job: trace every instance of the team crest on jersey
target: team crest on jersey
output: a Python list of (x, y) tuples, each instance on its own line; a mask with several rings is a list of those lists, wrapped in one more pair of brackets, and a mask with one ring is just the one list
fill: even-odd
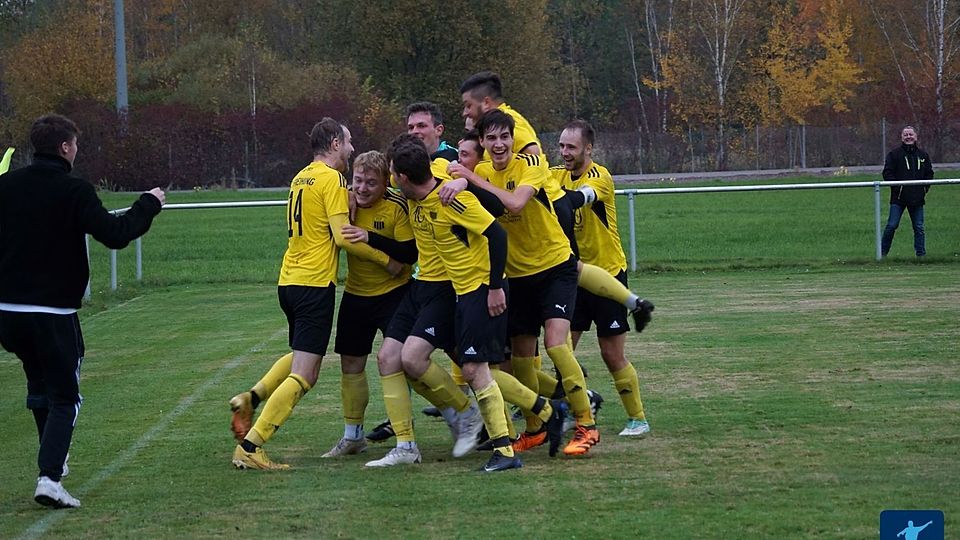
[(512, 191), (516, 188), (516, 184), (514, 180), (508, 180), (506, 183), (506, 189), (510, 191)]
[(434, 211), (430, 211), (429, 214), (431, 219), (434, 220), (437, 218), (437, 213)]
[(382, 220), (375, 220), (373, 224), (374, 229), (379, 230), (383, 230), (385, 227), (385, 222)]

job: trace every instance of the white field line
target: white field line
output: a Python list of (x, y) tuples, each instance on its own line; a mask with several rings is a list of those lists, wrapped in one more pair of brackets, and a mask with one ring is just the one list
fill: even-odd
[[(287, 329), (283, 328), (266, 340), (259, 343), (228, 362), (203, 383), (190, 395), (182, 399), (179, 404), (162, 418), (136, 441), (77, 490), (71, 490), (76, 497), (82, 500), (84, 495), (92, 491), (126, 465), (143, 449), (155, 439), (175, 420), (189, 410), (199, 398), (221, 382), (227, 373), (241, 365), (255, 353), (261, 351), (266, 344), (286, 333)], [(37, 521), (18, 537), (25, 540), (39, 538), (60, 521), (69, 515), (72, 510), (50, 510), (45, 516)], [(83, 508), (74, 511), (83, 512)]]

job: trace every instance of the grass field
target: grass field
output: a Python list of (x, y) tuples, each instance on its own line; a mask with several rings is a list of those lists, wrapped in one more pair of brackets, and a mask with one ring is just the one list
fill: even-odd
[[(424, 464), (395, 470), (363, 470), (363, 462), (383, 455), (388, 446), (335, 462), (319, 458), (342, 434), (337, 361), (326, 362), (317, 385), (270, 444), (271, 456), (294, 464), (294, 471), (276, 474), (232, 471), (226, 399), (253, 383), (286, 347), (285, 324), (276, 303), (275, 276), (283, 246), (281, 209), (194, 211), (163, 214), (145, 240), (145, 283), (134, 285), (130, 253), (121, 253), (121, 291), (105, 294), (105, 250), (93, 252), (95, 301), (82, 313), (87, 349), (82, 385), (85, 400), (71, 454), (71, 474), (64, 483), (85, 505), (78, 511), (51, 512), (34, 504), (36, 437), (32, 419), (23, 406), (23, 377), (16, 358), (0, 353), (0, 411), (5, 417), (4, 442), (14, 462), (0, 471), (0, 537), (243, 538), (488, 537), (495, 534), (535, 538), (874, 538), (883, 509), (941, 509), (946, 515), (948, 537), (956, 537), (960, 486), (960, 361), (960, 189), (949, 186), (931, 192), (927, 209), (928, 259), (914, 263), (908, 221), (903, 222), (890, 259), (873, 263), (872, 192), (856, 190), (646, 197), (641, 203), (640, 271), (630, 283), (658, 304), (653, 325), (645, 332), (628, 338), (628, 355), (637, 367), (653, 433), (645, 440), (623, 440), (615, 436), (626, 420), (592, 338), (586, 336), (577, 355), (590, 371), (590, 384), (607, 398), (600, 420), (602, 441), (586, 459), (548, 458), (544, 450), (524, 454), (523, 470), (491, 476), (474, 472), (486, 456), (450, 459), (449, 433), (443, 423), (422, 417), (416, 425)], [(374, 365), (369, 366), (371, 401), (366, 422), (370, 427), (385, 417)], [(237, 193), (172, 194), (170, 203), (196, 198), (233, 200)], [(109, 207), (127, 205), (131, 196), (110, 196)]]

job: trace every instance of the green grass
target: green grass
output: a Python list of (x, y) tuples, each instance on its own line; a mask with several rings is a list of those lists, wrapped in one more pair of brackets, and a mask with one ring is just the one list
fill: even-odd
[[(629, 336), (629, 355), (640, 372), (645, 405), (655, 431), (647, 440), (621, 440), (615, 435), (626, 420), (591, 337), (584, 338), (579, 356), (591, 373), (591, 385), (608, 398), (600, 417), (602, 442), (587, 459), (550, 459), (541, 450), (525, 455), (523, 470), (490, 477), (473, 472), (484, 456), (450, 459), (447, 429), (438, 420), (417, 420), (424, 462), (420, 467), (380, 471), (363, 470), (362, 463), (386, 450), (374, 447), (364, 456), (329, 462), (318, 457), (340, 437), (337, 362), (326, 363), (317, 388), (308, 394), (269, 447), (274, 457), (293, 463), (297, 470), (279, 474), (232, 471), (225, 400), (254, 382), (285, 347), (284, 325), (271, 286), (242, 284), (180, 285), (157, 289), (83, 318), (88, 348), (82, 389), (86, 399), (72, 451), (69, 486), (85, 505), (80, 511), (50, 513), (31, 502), (36, 442), (31, 418), (23, 408), (22, 377), (14, 357), (0, 356), (6, 446), (14, 461), (0, 473), (0, 537), (13, 537), (40, 523), (50, 535), (80, 538), (123, 537), (370, 537), (369, 527), (389, 527), (397, 537), (480, 537), (475, 520), (457, 516), (468, 507), (492, 529), (526, 537), (662, 537), (861, 538), (875, 536), (880, 510), (891, 508), (938, 508), (951, 517), (960, 510), (955, 494), (960, 486), (960, 431), (955, 420), (960, 401), (960, 367), (954, 357), (960, 337), (960, 293), (955, 265), (902, 265), (812, 271), (670, 272), (635, 279), (659, 303), (654, 323), (644, 334)], [(385, 416), (373, 365), (368, 425)]]
[[(652, 196), (642, 199), (641, 273), (631, 275), (631, 284), (658, 304), (650, 329), (628, 338), (628, 356), (637, 368), (653, 433), (646, 440), (623, 440), (616, 435), (626, 419), (592, 337), (586, 334), (577, 355), (591, 373), (590, 384), (608, 399), (600, 416), (602, 441), (586, 459), (548, 458), (543, 450), (525, 454), (523, 470), (490, 476), (474, 472), (485, 456), (451, 459), (448, 429), (440, 422), (420, 417), (416, 428), (425, 463), (397, 470), (364, 471), (363, 462), (383, 455), (387, 446), (372, 448), (366, 455), (332, 462), (319, 458), (342, 435), (337, 361), (330, 356), (317, 383), (269, 446), (271, 455), (296, 467), (280, 475), (232, 471), (226, 399), (251, 385), (286, 348), (285, 322), (276, 303), (275, 278), (284, 241), (280, 208), (170, 212), (162, 214), (144, 242), (145, 283), (134, 285), (131, 253), (121, 252), (121, 292), (105, 294), (106, 250), (94, 252), (95, 302), (81, 312), (87, 348), (81, 388), (85, 399), (71, 453), (71, 475), (64, 483), (85, 505), (78, 511), (50, 512), (31, 501), (35, 478), (36, 433), (24, 405), (23, 376), (16, 358), (0, 352), (0, 412), (5, 420), (3, 438), (12, 462), (0, 472), (0, 536), (95, 538), (252, 538), (481, 537), (504, 533), (519, 537), (800, 538), (876, 538), (879, 514), (883, 509), (930, 508), (944, 510), (951, 535), (960, 487), (960, 365), (955, 358), (960, 339), (960, 294), (956, 216), (960, 191), (951, 185), (931, 192), (927, 210), (929, 259), (918, 265), (911, 258), (909, 224), (903, 223), (890, 260), (872, 262), (872, 225), (864, 235), (833, 226), (814, 239), (797, 215), (811, 215), (818, 224), (860, 212), (854, 205), (829, 202), (860, 190), (793, 192), (789, 199), (750, 194)], [(367, 368), (371, 391), (368, 427), (385, 417), (373, 361)], [(170, 203), (206, 198), (234, 201), (240, 193), (171, 194)], [(865, 221), (872, 224), (872, 192), (863, 190)], [(129, 195), (108, 195), (108, 208), (129, 205)], [(726, 210), (728, 197), (744, 197), (741, 208)], [(240, 196), (277, 199), (284, 195), (256, 193)], [(934, 234), (933, 221), (954, 224)], [(757, 210), (772, 222), (753, 222)], [(836, 252), (864, 250), (862, 258)]]

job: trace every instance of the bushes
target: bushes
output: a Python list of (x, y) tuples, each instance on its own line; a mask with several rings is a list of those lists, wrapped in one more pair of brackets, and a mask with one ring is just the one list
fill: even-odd
[[(324, 116), (329, 116), (348, 124), (358, 152), (371, 148), (381, 148), (402, 129), (397, 111), (381, 104), (371, 113), (345, 100), (333, 98), (324, 101), (308, 102), (286, 109), (260, 110), (255, 118), (241, 112), (218, 114), (179, 104), (146, 105), (131, 110), (124, 130), (115, 111), (107, 105), (89, 100), (71, 102), (62, 110), (83, 130), (75, 173), (107, 189), (129, 191), (148, 189), (158, 185), (173, 189), (189, 189), (199, 186), (224, 185), (244, 187), (282, 186), (312, 158), (307, 135), (314, 123)], [(375, 133), (367, 133), (363, 125), (396, 125), (396, 131), (382, 129)]]

